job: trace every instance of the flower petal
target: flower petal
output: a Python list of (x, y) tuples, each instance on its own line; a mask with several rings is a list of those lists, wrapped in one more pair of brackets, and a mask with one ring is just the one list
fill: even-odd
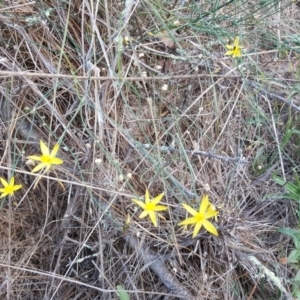
[(166, 210), (169, 208), (166, 206), (160, 205), (156, 205), (158, 206), (153, 207), (153, 211), (159, 211)]
[(197, 214), (198, 212), (188, 205), (186, 204), (182, 204), (183, 207), (192, 215), (193, 215), (193, 216)]
[(234, 48), (234, 46), (232, 45), (226, 45), (225, 47), (229, 50), (233, 50)]
[(230, 50), (226, 52), (225, 55), (226, 56), (228, 56), (233, 55), (234, 51), (232, 50)]
[(9, 194), (7, 193), (3, 193), (0, 197), (0, 199), (3, 198)]
[(145, 202), (146, 204), (149, 203), (150, 199), (150, 197), (148, 189), (146, 187), (145, 196)]
[(50, 164), (54, 164), (58, 165), (63, 163), (63, 160), (55, 157), (52, 157), (50, 163)]
[(207, 209), (210, 204), (209, 200), (208, 195), (204, 195), (201, 200), (201, 202), (199, 208), (199, 213), (205, 214), (205, 213)]
[(149, 214), (151, 220), (154, 226), (157, 227), (157, 221), (156, 214), (152, 211), (150, 211)]
[(218, 215), (218, 211), (207, 211), (204, 216), (205, 219), (208, 219), (214, 217)]
[(135, 199), (131, 199), (132, 201), (144, 209), (145, 209), (145, 205), (146, 207), (145, 203), (139, 200)]
[(140, 214), (139, 218), (141, 219), (147, 216), (148, 216), (148, 215), (150, 212), (146, 210), (145, 210)]
[(161, 201), (164, 196), (164, 192), (160, 194), (151, 200), (151, 204), (152, 202), (155, 206), (156, 205)]
[(234, 40), (234, 47), (239, 47), (239, 37), (237, 36)]
[(30, 172), (34, 173), (39, 171), (45, 167), (48, 166), (43, 163), (41, 163), (39, 164)]
[(179, 226), (188, 225), (196, 223), (198, 221), (194, 218), (196, 217), (192, 217), (185, 219), (186, 220), (179, 222), (181, 223), (178, 223)]
[(233, 55), (233, 57), (241, 57), (241, 53), (240, 49), (236, 49)]
[(49, 149), (41, 139), (40, 143), (40, 147), (42, 154), (48, 156), (50, 155), (49, 150)]
[(12, 176), (9, 182), (10, 187), (11, 186), (14, 186), (14, 177)]
[(215, 227), (210, 221), (205, 220), (202, 222), (205, 229), (210, 233), (216, 236), (218, 236), (218, 233)]
[(197, 222), (197, 225), (196, 223), (193, 233), (193, 237), (192, 235), (193, 239), (199, 232), (202, 226), (202, 222)]
[(7, 181), (5, 179), (1, 178), (0, 179), (0, 180), (3, 186), (5, 187), (9, 185)]
[(13, 186), (13, 191), (16, 191), (22, 188), (22, 185), (17, 185)]
[(56, 144), (51, 152), (50, 156), (53, 158), (55, 157), (60, 147), (58, 144)]
[(41, 156), (40, 156), (32, 155), (34, 156), (29, 156), (26, 158), (38, 161), (41, 161)]

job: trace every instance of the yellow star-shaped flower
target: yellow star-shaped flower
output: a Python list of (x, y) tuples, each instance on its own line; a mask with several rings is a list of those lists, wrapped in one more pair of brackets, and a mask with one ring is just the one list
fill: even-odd
[(230, 56), (230, 54), (233, 58), (237, 57), (241, 57), (241, 51), (242, 47), (239, 44), (239, 37), (236, 37), (234, 40), (234, 41), (233, 45), (226, 45), (226, 47), (228, 50), (225, 54), (225, 55)]
[(212, 206), (207, 195), (203, 195), (199, 209), (199, 211), (194, 210), (193, 208), (188, 205), (184, 204), (182, 204), (185, 209), (193, 216), (186, 219), (178, 224), (180, 226), (186, 225), (195, 224), (194, 232), (193, 233), (193, 238), (197, 235), (200, 230), (202, 226), (209, 232), (214, 235), (218, 236), (218, 233), (214, 225), (209, 221), (207, 220), (218, 215), (218, 211)]
[(4, 187), (5, 188), (0, 188), (0, 192), (2, 193), (0, 197), (1, 198), (2, 198), (8, 195), (13, 195), (15, 191), (16, 191), (22, 188), (22, 185), (14, 185), (14, 177), (11, 177), (10, 181), (8, 183), (5, 179), (1, 178), (0, 179), (1, 182)]
[(143, 218), (149, 215), (150, 218), (154, 226), (157, 227), (157, 219), (156, 212), (159, 211), (167, 210), (168, 208), (167, 206), (159, 205), (157, 205), (162, 199), (164, 195), (164, 192), (155, 197), (154, 199), (150, 200), (150, 197), (148, 189), (146, 189), (145, 196), (145, 202), (136, 199), (132, 199), (132, 201), (138, 205), (143, 208), (144, 211), (140, 214), (139, 218)]
[(49, 148), (45, 145), (43, 141), (40, 141), (40, 150), (41, 148), (42, 155), (38, 156), (37, 155), (29, 156), (28, 158), (33, 160), (40, 161), (40, 162), (31, 172), (33, 173), (45, 168), (45, 172), (49, 170), (52, 166), (53, 165), (58, 165), (63, 163), (63, 160), (56, 157), (56, 155), (59, 149), (59, 145), (57, 144), (56, 144), (51, 152), (51, 154)]

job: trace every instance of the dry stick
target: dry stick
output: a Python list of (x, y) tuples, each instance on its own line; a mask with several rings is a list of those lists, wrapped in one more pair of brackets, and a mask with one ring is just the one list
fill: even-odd
[(284, 294), (287, 300), (292, 300), (294, 299), (290, 294), (285, 288), (282, 283), (280, 278), (276, 276), (274, 272), (265, 267), (255, 256), (248, 256), (247, 259), (253, 263), (259, 270), (260, 268), (261, 273), (274, 283), (277, 288)]
[(288, 105), (292, 108), (298, 112), (300, 112), (300, 107), (294, 104), (290, 101), (289, 101), (285, 98), (272, 92), (268, 91), (267, 87), (255, 82), (254, 80), (246, 80), (246, 83), (257, 90), (260, 94), (266, 94), (264, 95), (271, 97), (269, 98), (274, 98)]
[[(13, 5), (15, 6), (10, 6), (3, 8), (0, 9), (0, 12), (8, 10), (9, 11), (13, 10), (11, 9), (19, 8), (23, 6), (26, 6), (36, 4), (36, 1), (32, 1), (32, 2), (21, 4)], [(1, 18), (5, 18), (7, 16), (1, 16)], [(14, 18), (17, 19), (17, 17)], [(7, 18), (9, 18), (8, 16)]]
[[(74, 140), (80, 145), (78, 138), (74, 134), (71, 130), (69, 130), (65, 124), (66, 122), (62, 117), (55, 107), (43, 94), (37, 87), (35, 83), (26, 76), (24, 76), (24, 80), (25, 80), (27, 84), (38, 97), (44, 101), (50, 111), (55, 113), (56, 118), (60, 123), (66, 131), (70, 137)], [(12, 66), (10, 62), (5, 58), (6, 59), (0, 59), (0, 64), (10, 69), (12, 69), (17, 68)], [(5, 72), (12, 73), (18, 73), (18, 71), (12, 71), (14, 72), (9, 71), (5, 71)]]
[(113, 76), (102, 76), (96, 77), (98, 76), (81, 75), (59, 74), (52, 74), (39, 72), (17, 71), (6, 71), (0, 70), (0, 76), (7, 76), (11, 77), (12, 76), (27, 77), (50, 78), (60, 78), (64, 79), (85, 80), (97, 80), (101, 81), (106, 80), (116, 81), (120, 81), (121, 79), (130, 81), (143, 80), (152, 80), (150, 81), (156, 80), (158, 81), (172, 79), (188, 79), (206, 77), (213, 78), (211, 77), (218, 78), (236, 78), (240, 79), (242, 75), (235, 75), (205, 74), (183, 75), (170, 75), (153, 77), (153, 76), (144, 77), (138, 76), (129, 77)]
[(25, 30), (24, 27), (25, 26), (20, 26), (15, 24), (14, 23), (12, 27), (11, 25), (6, 23), (6, 25), (7, 25), (13, 28), (19, 32), (22, 37), (23, 35), (24, 40), (28, 47), (28, 49), (30, 49), (34, 52), (35, 56), (36, 54), (50, 73), (57, 73), (56, 70), (55, 66), (49, 61), (45, 58), (45, 57), (39, 50), (36, 45), (32, 40)]
[[(10, 265), (8, 263), (4, 262), (0, 262), (0, 267), (8, 268), (9, 267), (16, 270), (21, 271), (28, 273), (37, 274), (44, 277), (51, 277), (65, 282), (69, 282), (77, 285), (86, 287), (90, 289), (99, 291), (101, 293), (116, 293), (119, 292), (115, 289), (106, 289), (100, 288), (91, 284), (86, 283), (69, 277), (64, 277), (66, 276), (56, 274), (52, 272), (42, 271), (40, 271), (36, 269), (25, 268), (20, 266)], [(150, 292), (142, 291), (139, 290), (134, 292), (139, 293), (142, 295), (147, 294), (152, 295), (155, 293), (154, 292)], [(155, 292), (156, 296), (157, 295), (164, 295), (166, 294), (162, 293)], [(131, 292), (133, 291), (127, 290), (125, 291), (127, 292)], [(192, 299), (194, 298), (190, 298), (188, 299)]]
[(133, 249), (136, 250), (140, 258), (144, 261), (145, 265), (148, 265), (152, 271), (156, 274), (168, 289), (177, 297), (185, 299), (189, 299), (191, 300), (196, 299), (187, 288), (182, 285), (176, 278), (168, 269), (164, 264), (161, 258), (152, 250), (148, 248), (142, 248), (139, 242), (136, 238), (131, 235), (126, 235), (125, 238), (126, 243)]
[[(118, 293), (118, 290), (114, 289), (108, 289), (100, 288), (91, 284), (86, 283), (82, 281), (80, 281), (70, 277), (66, 277), (62, 275), (55, 274), (54, 272), (41, 271), (36, 269), (27, 268), (19, 266), (13, 265), (9, 265), (8, 263), (4, 262), (0, 262), (0, 267), (8, 268), (9, 267), (15, 270), (22, 271), (28, 273), (36, 274), (47, 278), (48, 277), (54, 278), (60, 280), (64, 282), (67, 282), (81, 286), (87, 287), (89, 289), (99, 291), (99, 295), (105, 293)], [(145, 297), (145, 295), (149, 295), (153, 296), (153, 294), (157, 295), (164, 296), (167, 294), (165, 293), (144, 291), (142, 290), (136, 290), (135, 293), (137, 293), (141, 294), (141, 296)], [(4, 286), (8, 279), (6, 277), (4, 280), (4, 284), (1, 284), (0, 288)], [(125, 290), (125, 292), (132, 293), (132, 290)], [(184, 298), (186, 299), (197, 300), (194, 298)]]
[(282, 173), (284, 181), (286, 182), (286, 179), (284, 165), (283, 161), (282, 152), (280, 146), (280, 144), (277, 131), (276, 124), (273, 113), (271, 104), (268, 98), (263, 95), (262, 98), (268, 103), (269, 109), (271, 113), (272, 127), (273, 125), (274, 134), (277, 147), (278, 151), (278, 153), (280, 161)]
[[(49, 61), (45, 57), (39, 50), (31, 38), (27, 33), (23, 26), (21, 26), (4, 22), (7, 26), (12, 28), (19, 32), (19, 33), (24, 39), (29, 49), (31, 49), (35, 55), (37, 55), (49, 72), (53, 74), (53, 75), (58, 74), (58, 71), (54, 65)], [(34, 84), (30, 79), (26, 78), (26, 75), (25, 79), (28, 84), (34, 91), (38, 96), (44, 100), (50, 111), (54, 113), (55, 118), (58, 120), (70, 137), (76, 141), (78, 145), (80, 145), (79, 141), (75, 135), (69, 130), (67, 125), (65, 125), (66, 121), (62, 117), (55, 107), (40, 91)], [(70, 90), (75, 94), (76, 94), (71, 81), (67, 79), (66, 84), (66, 89)], [(13, 67), (8, 67), (10, 64), (5, 57), (0, 60), (1, 63), (6, 65), (9, 69), (14, 69), (17, 67), (11, 66)], [(57, 80), (61, 77), (52, 77)], [(56, 93), (56, 89), (54, 89), (54, 94)]]
[[(208, 157), (217, 159), (222, 161), (229, 162), (240, 163), (247, 164), (250, 162), (241, 157), (229, 157), (217, 155), (212, 152), (209, 152), (197, 150), (184, 150), (187, 154), (191, 154), (191, 155)], [(163, 146), (159, 147), (159, 149), (164, 152), (172, 152), (181, 153), (181, 150), (170, 146)], [(142, 147), (146, 149), (149, 149), (157, 147), (156, 146), (149, 144), (143, 144), (136, 141), (135, 142), (134, 146), (138, 147)]]
[[(118, 128), (119, 132), (128, 142), (132, 148), (136, 149), (141, 150), (142, 153), (140, 154), (142, 155), (146, 158), (154, 165), (156, 161), (153, 161), (148, 154), (149, 154), (150, 151), (146, 151), (147, 147), (143, 147), (146, 145), (139, 143), (126, 133), (125, 132), (125, 131)], [(188, 189), (177, 180), (176, 181), (175, 177), (170, 174), (163, 168), (162, 170), (165, 172), (166, 176), (166, 178), (170, 180), (175, 186), (180, 187), (181, 191), (185, 194), (190, 198), (195, 198), (196, 196), (197, 195)], [(158, 148), (161, 150), (162, 147), (164, 148), (164, 146), (163, 146)], [(139, 147), (138, 145), (143, 145)]]

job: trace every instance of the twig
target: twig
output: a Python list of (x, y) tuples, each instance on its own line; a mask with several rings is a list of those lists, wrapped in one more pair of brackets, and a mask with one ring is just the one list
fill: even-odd
[(257, 90), (260, 94), (265, 94), (265, 95), (270, 97), (271, 98), (275, 98), (280, 101), (286, 104), (298, 112), (300, 112), (300, 107), (294, 104), (290, 101), (289, 101), (285, 98), (281, 96), (271, 92), (267, 90), (267, 88), (259, 84), (252, 80), (246, 80), (246, 83)]
[(269, 168), (262, 174), (255, 178), (251, 181), (251, 186), (255, 186), (263, 182), (267, 181), (267, 180), (271, 174), (274, 169), (278, 166), (278, 163), (276, 163)]
[[(227, 162), (231, 162), (248, 164), (250, 162), (249, 161), (244, 159), (241, 157), (228, 157), (217, 155), (212, 152), (209, 152), (197, 150), (184, 150), (187, 154), (191, 154), (192, 155), (208, 157), (218, 159)], [(181, 153), (181, 150), (173, 147), (167, 146), (162, 146), (158, 148), (164, 152), (172, 152)], [(136, 142), (135, 141), (135, 146), (140, 147), (142, 147), (146, 149), (150, 149), (156, 147), (156, 146), (149, 144), (144, 144)]]
[(271, 117), (274, 133), (276, 143), (280, 160), (282, 172), (283, 178), (285, 182), (286, 180), (284, 165), (282, 155), (282, 153), (278, 136), (275, 119), (274, 120), (274, 115), (273, 113), (271, 104), (269, 100), (266, 96), (263, 95), (262, 98), (264, 98), (267, 103), (268, 103), (269, 109), (271, 113)]
[(41, 72), (17, 71), (0, 70), (0, 77), (6, 77), (4, 76), (11, 77), (13, 76), (18, 77), (26, 77), (49, 78), (57, 78), (79, 80), (98, 80), (100, 81), (105, 80), (118, 81), (121, 79), (128, 81), (138, 81), (140, 80), (157, 81), (173, 79), (186, 79), (214, 77), (217, 78), (241, 78), (240, 75), (204, 74), (183, 75), (175, 75), (153, 76), (142, 77), (140, 76), (130, 76), (122, 78), (121, 76), (96, 76), (84, 75), (62, 74), (53, 74)]
[(279, 290), (286, 295), (286, 299), (290, 300), (294, 299), (292, 297), (287, 290), (286, 290), (281, 281), (274, 273), (268, 269), (254, 256), (248, 256), (248, 260), (249, 260), (256, 266), (260, 269), (263, 275), (264, 276), (265, 276), (274, 283)]
[(164, 264), (161, 258), (152, 250), (148, 248), (144, 248), (140, 246), (140, 244), (136, 238), (131, 235), (126, 235), (125, 240), (129, 245), (132, 248), (136, 250), (139, 257), (143, 260), (146, 265), (149, 265), (150, 269), (156, 274), (167, 288), (177, 297), (185, 299), (189, 299), (191, 300), (196, 299), (189, 290), (184, 287), (173, 275), (167, 268)]

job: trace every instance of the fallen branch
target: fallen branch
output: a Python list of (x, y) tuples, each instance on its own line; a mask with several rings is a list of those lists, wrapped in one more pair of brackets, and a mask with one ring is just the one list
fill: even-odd
[(275, 286), (284, 294), (287, 300), (293, 300), (293, 298), (290, 294), (285, 288), (282, 283), (280, 278), (276, 276), (274, 272), (265, 267), (255, 256), (248, 256), (248, 260), (250, 260), (255, 266), (259, 268), (263, 276), (267, 277), (270, 281), (272, 281)]
[[(250, 162), (241, 157), (230, 157), (222, 156), (212, 153), (214, 152), (209, 152), (197, 150), (185, 150), (184, 149), (185, 153), (197, 156), (200, 156), (212, 158), (227, 162), (240, 163), (247, 164)], [(161, 146), (160, 145), (159, 150), (163, 152), (172, 152), (180, 153), (183, 151), (182, 150), (174, 148), (175, 147), (165, 146)], [(140, 147), (142, 147), (146, 149), (150, 149), (155, 147), (157, 147), (150, 144), (143, 144), (136, 142), (135, 141), (135, 146)]]
[(267, 90), (267, 87), (265, 87), (258, 83), (252, 80), (247, 80), (246, 83), (257, 90), (259, 92), (257, 93), (263, 94), (271, 98), (274, 98), (286, 104), (298, 112), (300, 112), (300, 107), (296, 105), (291, 101), (289, 101), (285, 98), (284, 97), (277, 94), (271, 92)]
[(164, 264), (163, 259), (158, 256), (154, 251), (148, 248), (143, 248), (137, 239), (131, 235), (126, 235), (125, 238), (126, 243), (133, 249), (137, 251), (138, 256), (143, 260), (144, 264), (149, 266), (149, 267), (159, 278), (163, 283), (170, 291), (174, 295), (171, 295), (180, 298), (192, 300), (197, 298), (192, 295), (190, 291), (179, 282), (176, 278), (168, 269)]

